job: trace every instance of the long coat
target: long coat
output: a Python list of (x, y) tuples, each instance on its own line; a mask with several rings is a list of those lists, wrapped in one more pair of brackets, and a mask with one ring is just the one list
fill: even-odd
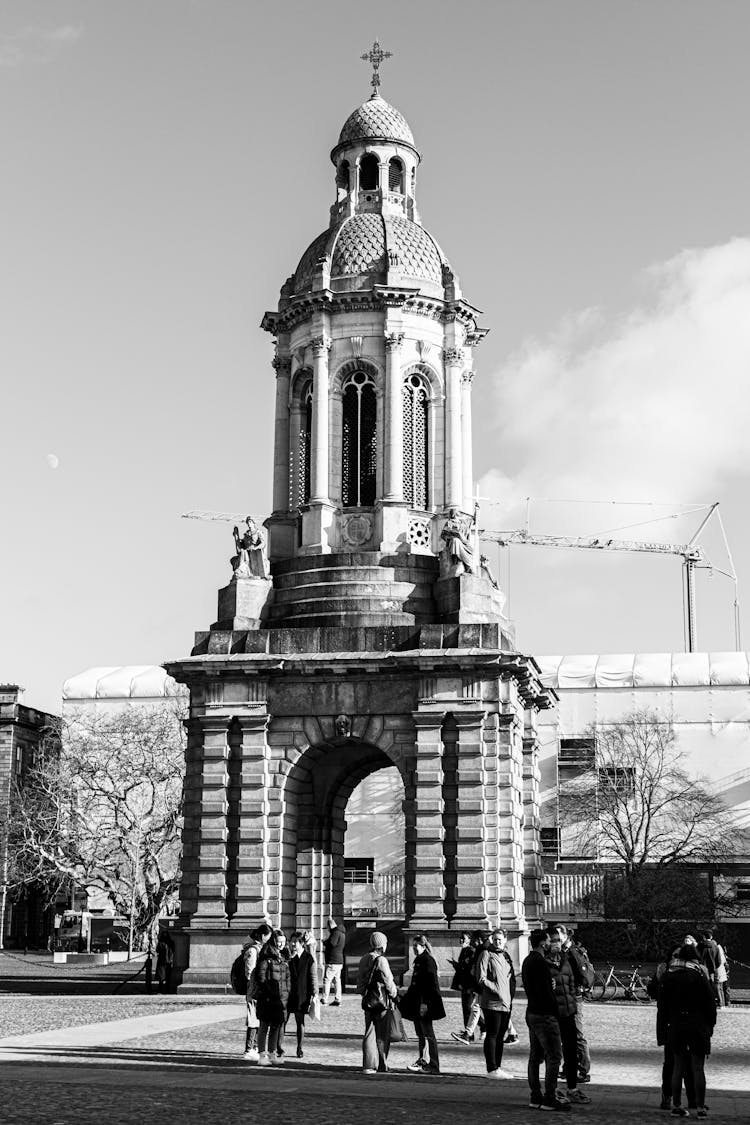
[[(414, 958), (412, 980), (406, 993), (398, 1005), (402, 1015), (409, 1020), (424, 1019), (432, 1021), (439, 1020), (445, 1017), (445, 1010), (440, 990), (437, 966), (434, 956), (425, 951)], [(420, 1016), (420, 1008), (423, 1003), (427, 1006), (426, 1016)]]
[(318, 995), (318, 975), (315, 960), (306, 949), (300, 955), (291, 957), (288, 963), (290, 974), (290, 989), (287, 1005), (288, 1012), (304, 1015), (309, 1013), (311, 1001)]

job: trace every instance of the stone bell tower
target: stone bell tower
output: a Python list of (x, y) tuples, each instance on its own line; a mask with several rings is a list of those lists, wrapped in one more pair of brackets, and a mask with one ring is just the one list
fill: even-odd
[(197, 641), (190, 657), (165, 665), (191, 692), (186, 790), (182, 933), (189, 941), (187, 979), (224, 979), (230, 948), (258, 920), (322, 931), (327, 915), (343, 913), (344, 807), (356, 784), (375, 770), (396, 765), (403, 788), (405, 875), (403, 931), (428, 929), (438, 949), (454, 942), (454, 929), (503, 923), (519, 942), (541, 909), (535, 714), (551, 702), (533, 660), (516, 652), (501, 593), (480, 556), (472, 480), (471, 404), (474, 349), (486, 334), (439, 245), (422, 224), (415, 195), (420, 154), (407, 121), (379, 94), (379, 64), (385, 56), (377, 43), (367, 57), (374, 65), (372, 96), (347, 117), (331, 153), (336, 191), (328, 225), (304, 253), (261, 326), (274, 337), (276, 394), (273, 506), (266, 523), (270, 577), (261, 534), (252, 526), (238, 543), (232, 579), (219, 593), (218, 619)]

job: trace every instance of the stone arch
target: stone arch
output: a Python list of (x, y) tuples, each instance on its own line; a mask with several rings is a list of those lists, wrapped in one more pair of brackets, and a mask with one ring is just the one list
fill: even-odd
[(347, 359), (332, 372), (330, 380), (330, 394), (340, 397), (345, 379), (350, 375), (361, 370), (373, 379), (378, 395), (382, 394), (384, 376), (381, 366), (369, 359)]
[(432, 366), (423, 361), (411, 363), (404, 367), (402, 371), (402, 379), (405, 380), (410, 375), (415, 374), (420, 376), (426, 381), (430, 391), (431, 402), (436, 402), (441, 400), (443, 396), (443, 381), (439, 372)]
[(294, 759), (280, 786), (278, 915), (275, 919), (284, 928), (312, 929), (320, 941), (325, 932), (325, 922), (330, 914), (341, 917), (343, 910), (343, 866), (346, 805), (356, 786), (373, 773), (394, 766), (398, 769), (404, 788), (407, 824), (410, 820), (406, 806), (414, 784), (405, 758), (388, 738), (371, 741), (351, 735), (312, 744), (294, 754)]

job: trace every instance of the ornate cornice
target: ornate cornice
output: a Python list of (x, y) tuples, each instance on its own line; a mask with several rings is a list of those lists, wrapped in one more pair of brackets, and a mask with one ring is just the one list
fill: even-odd
[(265, 313), (261, 327), (272, 335), (290, 331), (309, 320), (317, 313), (323, 312), (328, 315), (344, 312), (382, 312), (389, 308), (397, 308), (406, 313), (416, 314), (441, 323), (447, 323), (449, 317), (465, 330), (467, 344), (475, 344), (486, 335), (488, 330), (477, 328), (476, 321), (477, 310), (465, 302), (447, 302), (438, 297), (432, 297), (412, 288), (385, 286), (378, 285), (369, 290), (335, 293), (328, 289), (307, 293), (294, 298), (277, 311)]

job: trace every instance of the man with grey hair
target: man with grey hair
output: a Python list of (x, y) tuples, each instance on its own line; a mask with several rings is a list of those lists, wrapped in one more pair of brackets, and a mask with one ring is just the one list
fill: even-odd
[(323, 944), (325, 967), (324, 971), (322, 1004), (328, 1005), (331, 986), (333, 985), (334, 998), (330, 1006), (339, 1006), (341, 1002), (342, 989), (341, 980), (344, 956), (345, 934), (338, 926), (336, 920), (330, 916), (327, 922), (329, 933)]

